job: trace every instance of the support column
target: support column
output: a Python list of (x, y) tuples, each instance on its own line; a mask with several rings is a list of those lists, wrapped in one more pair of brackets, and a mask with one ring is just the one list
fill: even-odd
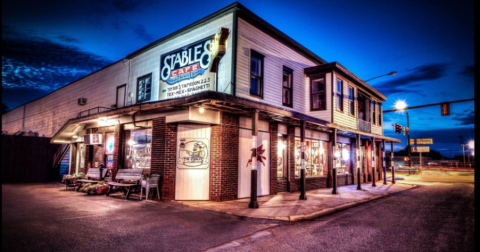
[(248, 207), (251, 208), (259, 208), (258, 202), (257, 199), (257, 146), (258, 124), (258, 120), (259, 110), (255, 109), (252, 114), (252, 160), (251, 181), (251, 194), (250, 201)]
[(305, 121), (301, 120), (303, 121), (300, 121), (300, 127), (301, 147), (301, 161), (300, 180), (300, 194), (299, 199), (301, 200), (305, 200), (307, 199), (305, 191), (306, 191), (306, 186), (305, 167)]
[(356, 134), (356, 141), (357, 165), (356, 169), (357, 173), (357, 190), (361, 190), (361, 171), (360, 154), (360, 145), (361, 143), (360, 134)]
[(332, 142), (333, 163), (332, 166), (332, 185), (333, 189), (332, 190), (332, 194), (337, 194), (337, 183), (336, 179), (337, 177), (337, 170), (336, 168), (338, 157), (336, 153), (337, 135), (337, 129), (333, 129)]
[(393, 141), (389, 142), (391, 143), (391, 161), (392, 177), (392, 184), (395, 184), (395, 175), (394, 158), (394, 154)]
[(376, 146), (375, 142), (375, 138), (373, 136), (372, 138), (372, 170), (372, 187), (376, 187), (375, 179), (376, 181), (375, 174), (376, 165), (375, 158)]
[(382, 143), (382, 168), (383, 184), (387, 185), (385, 184), (387, 184), (386, 175), (386, 169), (385, 152), (385, 141), (383, 138)]

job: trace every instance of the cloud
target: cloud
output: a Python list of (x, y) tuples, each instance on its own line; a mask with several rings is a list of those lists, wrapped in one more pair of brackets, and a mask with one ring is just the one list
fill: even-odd
[(459, 121), (460, 123), (454, 125), (474, 125), (475, 121), (475, 112), (472, 110), (465, 110), (464, 113), (457, 113), (453, 114), (456, 115), (451, 119)]
[(113, 3), (114, 7), (119, 11), (123, 13), (128, 12), (132, 12), (136, 10), (142, 3), (142, 1), (140, 0), (114, 0)]
[(417, 94), (421, 94), (419, 89), (416, 89), (422, 85), (417, 82), (426, 81), (439, 79), (446, 76), (447, 64), (443, 63), (439, 63), (435, 64), (429, 64), (417, 67), (409, 71), (409, 73), (399, 78), (378, 84), (374, 87), (387, 96), (396, 93), (413, 92), (417, 92)]
[(135, 26), (133, 30), (134, 30), (135, 34), (136, 33), (138, 37), (146, 42), (152, 42), (153, 40), (153, 36), (149, 33), (146, 30), (144, 25), (140, 24), (139, 24)]
[(61, 41), (69, 43), (78, 43), (81, 41), (77, 39), (66, 35), (58, 35), (60, 36), (56, 36), (55, 38)]
[(463, 70), (460, 72), (459, 73), (459, 74), (464, 75), (468, 77), (474, 78), (474, 65), (467, 65), (469, 66), (464, 66)]

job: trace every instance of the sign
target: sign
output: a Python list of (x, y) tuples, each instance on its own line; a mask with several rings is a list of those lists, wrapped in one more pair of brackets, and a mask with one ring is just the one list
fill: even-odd
[(188, 138), (182, 138), (178, 147), (177, 164), (177, 168), (208, 168), (210, 159), (209, 155), (208, 150), (209, 139), (203, 138), (194, 138), (196, 139)]
[(424, 139), (410, 139), (410, 143), (408, 144), (413, 145), (420, 145), (429, 144), (433, 144), (433, 139), (431, 138), (428, 138)]
[(210, 90), (214, 91), (215, 85), (215, 73), (208, 71), (213, 61), (212, 54), (212, 50), (216, 51), (218, 47), (215, 43), (217, 35), (211, 35), (211, 36), (165, 54), (161, 55), (160, 62), (159, 100), (163, 100), (183, 97)]
[(418, 152), (422, 153), (423, 152), (428, 152), (430, 151), (429, 146), (419, 146), (417, 147), (411, 147), (411, 152)]
[(84, 144), (87, 145), (102, 145), (102, 134), (85, 134), (84, 137)]

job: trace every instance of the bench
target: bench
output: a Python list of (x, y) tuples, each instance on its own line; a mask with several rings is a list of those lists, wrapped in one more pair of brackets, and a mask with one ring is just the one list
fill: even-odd
[(106, 182), (109, 186), (108, 193), (107, 191), (106, 196), (109, 196), (113, 189), (113, 187), (121, 188), (124, 192), (125, 196), (125, 200), (127, 200), (132, 190), (140, 187), (140, 182), (142, 178), (143, 173), (143, 169), (120, 169), (117, 174), (116, 177), (116, 182)]
[[(78, 186), (76, 190), (78, 192), (81, 186), (85, 183), (90, 183), (95, 184), (103, 180), (108, 170), (107, 168), (90, 168), (87, 173), (86, 175), (87, 179), (77, 179), (76, 183), (77, 181)], [(96, 179), (94, 180), (90, 178), (98, 178), (98, 180)]]

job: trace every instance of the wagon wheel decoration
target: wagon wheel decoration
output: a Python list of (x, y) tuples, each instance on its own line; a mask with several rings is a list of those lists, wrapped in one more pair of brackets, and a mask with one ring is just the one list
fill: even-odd
[[(266, 160), (266, 157), (263, 156), (265, 149), (263, 149), (263, 144), (258, 147), (257, 146), (256, 152), (257, 154), (256, 159), (262, 163), (265, 166), (264, 160)], [(248, 161), (247, 164), (247, 168), (249, 164), (252, 164), (253, 156), (253, 150), (252, 148), (252, 153), (251, 157)]]

